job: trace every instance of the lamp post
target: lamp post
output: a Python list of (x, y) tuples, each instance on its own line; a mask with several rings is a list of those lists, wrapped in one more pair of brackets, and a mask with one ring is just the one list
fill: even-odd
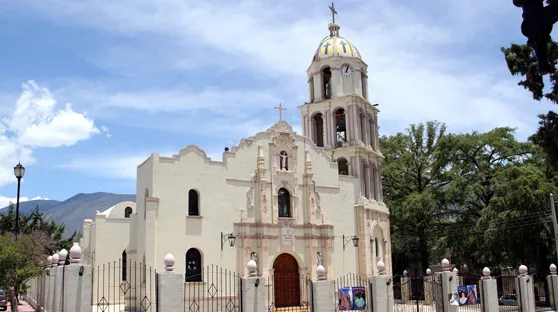
[(16, 214), (15, 234), (17, 239), (19, 235), (19, 214), (20, 194), (20, 190), (21, 180), (23, 177), (25, 172), (25, 168), (19, 163), (14, 167), (14, 174), (17, 179), (18, 183), (17, 190)]

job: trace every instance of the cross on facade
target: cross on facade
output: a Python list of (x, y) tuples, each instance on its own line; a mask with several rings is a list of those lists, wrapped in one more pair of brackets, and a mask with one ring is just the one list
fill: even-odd
[(281, 102), (278, 107), (275, 107), (273, 108), (279, 110), (280, 118), (281, 121), (282, 119), (282, 111), (287, 110), (286, 108), (283, 108)]
[(338, 14), (336, 10), (335, 11), (334, 3), (332, 0), (332, 4), (333, 5), (329, 6), (330, 11), (331, 9), (332, 15), (332, 23), (335, 24), (335, 14)]

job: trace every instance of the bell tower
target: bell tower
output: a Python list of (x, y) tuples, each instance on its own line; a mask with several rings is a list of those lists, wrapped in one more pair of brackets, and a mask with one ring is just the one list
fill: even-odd
[(382, 195), (380, 161), (382, 157), (379, 147), (378, 128), (377, 116), (379, 111), (376, 106), (369, 103), (368, 96), (367, 66), (356, 47), (348, 40), (340, 35), (340, 27), (335, 21), (336, 10), (333, 3), (330, 7), (333, 22), (328, 25), (329, 35), (322, 39), (307, 70), (309, 97), (309, 101), (303, 105), (298, 107), (301, 114), (303, 135), (311, 139), (316, 145), (331, 153), (333, 159), (337, 161), (340, 175), (360, 177), (361, 183), (361, 196), (376, 201), (382, 201)]

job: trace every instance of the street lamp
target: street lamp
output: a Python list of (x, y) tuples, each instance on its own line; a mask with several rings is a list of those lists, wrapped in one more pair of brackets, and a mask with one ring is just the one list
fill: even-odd
[(23, 177), (25, 172), (25, 168), (19, 162), (14, 168), (14, 174), (17, 179), (18, 183), (17, 192), (16, 215), (16, 222), (15, 226), (16, 240), (19, 234), (19, 214), (20, 194), (20, 190), (21, 180)]
[(236, 235), (235, 237), (233, 233), (227, 234), (223, 234), (225, 233), (221, 232), (221, 250), (223, 250), (224, 243), (228, 241), (230, 247), (234, 247), (236, 239)]
[(348, 243), (352, 241), (353, 245), (354, 248), (358, 247), (359, 239), (356, 235), (348, 237), (347, 238), (344, 234), (343, 236), (343, 250), (345, 250), (345, 247)]

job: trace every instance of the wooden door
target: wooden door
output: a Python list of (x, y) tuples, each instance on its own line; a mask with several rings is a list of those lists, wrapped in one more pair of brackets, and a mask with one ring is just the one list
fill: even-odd
[(273, 266), (274, 272), (274, 303), (277, 308), (281, 307), (300, 306), (300, 278), (298, 264), (296, 260), (292, 255), (286, 254), (281, 254), (276, 259)]

